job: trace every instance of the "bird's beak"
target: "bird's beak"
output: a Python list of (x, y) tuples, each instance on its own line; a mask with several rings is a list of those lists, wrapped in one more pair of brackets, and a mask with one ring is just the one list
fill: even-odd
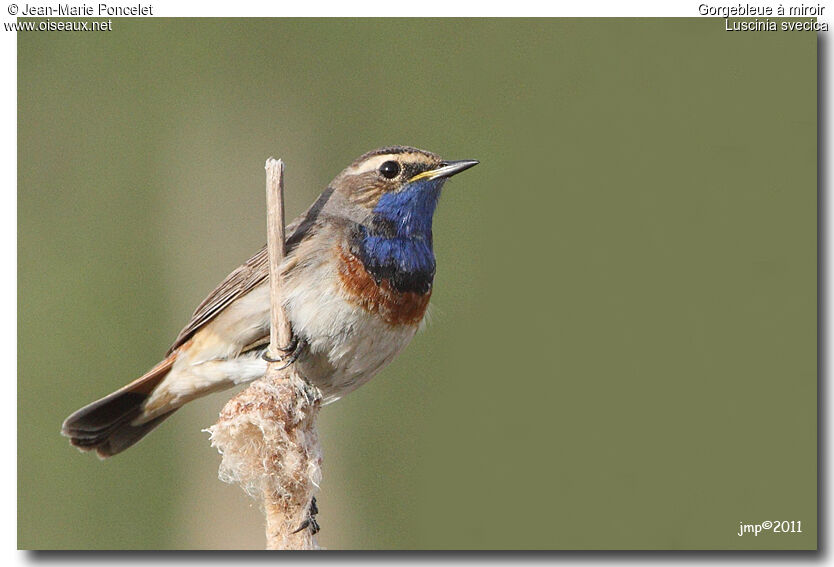
[(409, 179), (409, 183), (423, 179), (429, 179), (448, 178), (480, 163), (476, 160), (459, 160), (455, 161), (443, 161), (439, 167), (435, 169), (422, 172)]

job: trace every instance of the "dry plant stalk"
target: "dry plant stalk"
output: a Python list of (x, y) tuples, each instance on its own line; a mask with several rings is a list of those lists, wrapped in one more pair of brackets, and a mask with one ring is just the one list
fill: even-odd
[[(300, 376), (292, 365), (281, 371), (282, 361), (268, 363), (266, 374), (228, 402), (221, 412), (218, 422), (209, 429), (211, 442), (222, 455), (219, 476), (225, 482), (238, 483), (249, 495), (262, 502), (266, 520), (267, 549), (318, 549), (311, 527), (296, 531), (307, 521), (312, 501), (321, 479), (321, 452), (315, 422), (320, 406), (320, 393)], [(271, 158), (266, 162), (267, 180), (268, 248), (272, 311), (270, 341), (267, 353), (272, 360), (279, 358), (279, 348), (288, 345), (291, 339), (291, 327), (282, 307), (279, 268), (284, 256), (283, 161)]]

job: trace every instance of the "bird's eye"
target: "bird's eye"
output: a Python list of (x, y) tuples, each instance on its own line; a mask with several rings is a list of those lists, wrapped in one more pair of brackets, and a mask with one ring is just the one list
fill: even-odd
[(380, 165), (379, 170), (380, 174), (389, 179), (393, 179), (395, 177), (400, 173), (401, 169), (399, 164), (395, 161), (387, 161)]

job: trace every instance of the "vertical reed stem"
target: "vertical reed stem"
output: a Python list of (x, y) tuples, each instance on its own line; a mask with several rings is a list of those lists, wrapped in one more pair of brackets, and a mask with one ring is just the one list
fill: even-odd
[[(318, 549), (316, 539), (310, 527), (297, 531), (308, 518), (311, 503), (321, 479), (321, 452), (315, 422), (320, 406), (320, 393), (300, 376), (293, 365), (281, 371), (282, 361), (268, 363), (265, 375), (229, 401), (221, 412), (218, 422), (209, 429), (212, 445), (217, 447), (222, 456), (219, 477), (226, 482), (239, 483), (246, 492), (262, 502), (266, 520), (267, 549)], [(270, 158), (266, 163), (267, 215), (271, 310), (270, 342), (267, 352), (270, 358), (277, 359), (283, 354), (280, 350), (291, 342), (291, 329), (281, 298), (280, 266), (284, 257), (283, 162)]]

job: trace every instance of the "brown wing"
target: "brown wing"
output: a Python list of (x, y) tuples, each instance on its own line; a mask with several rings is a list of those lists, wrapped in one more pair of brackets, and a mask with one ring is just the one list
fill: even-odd
[[(254, 255), (227, 276), (196, 309), (189, 322), (180, 332), (167, 354), (169, 355), (187, 341), (203, 326), (209, 322), (231, 303), (246, 294), (268, 278), (268, 257), (265, 245)], [(333, 190), (329, 189), (322, 193), (315, 203), (304, 213), (287, 226), (285, 230), (289, 236), (286, 241), (287, 254), (289, 255), (312, 228)]]

